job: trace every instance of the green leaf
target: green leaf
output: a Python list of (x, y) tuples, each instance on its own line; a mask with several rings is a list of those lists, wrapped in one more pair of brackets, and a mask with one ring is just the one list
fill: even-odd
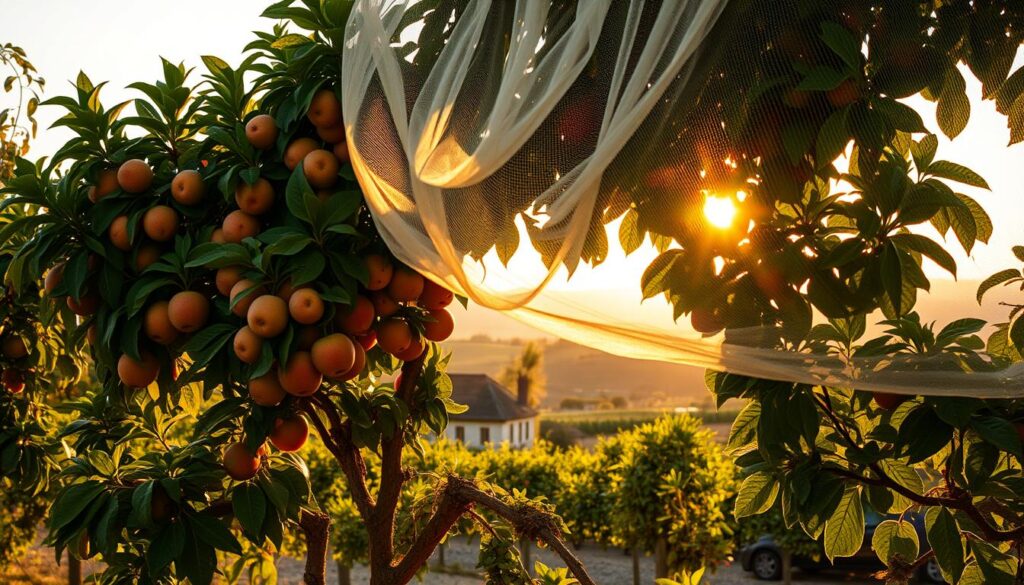
[(816, 66), (808, 72), (796, 89), (806, 91), (827, 91), (838, 87), (843, 81), (849, 77), (848, 73), (838, 71), (830, 67), (824, 66)]
[(745, 478), (742, 483), (737, 494), (735, 503), (734, 514), (737, 519), (766, 512), (774, 503), (777, 497), (779, 489), (779, 483), (768, 472), (760, 471)]
[(851, 139), (846, 125), (850, 108), (846, 107), (832, 113), (821, 126), (816, 143), (816, 161), (820, 168), (829, 165), (841, 155)]
[(933, 507), (928, 509), (925, 515), (925, 523), (928, 542), (935, 554), (936, 560), (946, 580), (952, 583), (956, 583), (964, 571), (965, 563), (965, 553), (959, 527), (955, 518), (947, 509), (939, 507)]
[(658, 256), (646, 269), (641, 279), (641, 283), (643, 299), (650, 298), (660, 293), (665, 291), (668, 285), (668, 277), (671, 272), (676, 260), (681, 258), (682, 251), (674, 249), (665, 252)]
[(824, 533), (824, 549), (826, 555), (831, 562), (837, 557), (851, 556), (860, 550), (863, 543), (865, 523), (859, 488), (855, 486), (846, 486), (844, 493), (836, 509), (826, 522)]
[(55, 532), (67, 525), (77, 517), (97, 497), (105, 491), (105, 487), (97, 482), (89, 482), (69, 486), (58, 498), (51, 509), (49, 523), (51, 532)]
[(1006, 269), (990, 276), (983, 281), (979, 286), (976, 297), (979, 304), (982, 302), (983, 297), (986, 292), (996, 286), (1000, 285), (1013, 279), (1022, 277), (1021, 271), (1017, 269)]
[(937, 151), (938, 145), (937, 137), (933, 134), (928, 134), (917, 141), (911, 144), (910, 150), (916, 167), (919, 171), (924, 172), (932, 162)]
[(990, 415), (978, 415), (972, 418), (972, 428), (987, 442), (1004, 451), (1021, 456), (1021, 440), (1013, 424), (1004, 418)]
[(761, 411), (761, 403), (755, 400), (750, 400), (737, 416), (731, 427), (727, 447), (730, 450), (735, 450), (746, 446), (756, 440), (758, 424)]
[(885, 520), (876, 527), (872, 539), (872, 547), (879, 559), (888, 566), (893, 566), (895, 561), (905, 564), (913, 563), (917, 559), (919, 551), (919, 539), (914, 525), (910, 521), (898, 520)]
[(217, 518), (200, 513), (189, 516), (189, 520), (198, 538), (204, 542), (218, 549), (240, 555), (242, 551), (241, 546), (224, 522)]
[(1014, 557), (1005, 553), (988, 543), (971, 540), (969, 545), (974, 554), (975, 561), (983, 576), (985, 585), (1012, 585), (1016, 583), (1017, 562)]
[(639, 213), (634, 209), (630, 207), (624, 214), (619, 227), (619, 239), (623, 250), (627, 256), (636, 250), (643, 244), (644, 234), (640, 231), (638, 223), (639, 217)]
[(966, 84), (963, 76), (956, 67), (948, 67), (942, 89), (939, 95), (936, 111), (936, 119), (941, 130), (950, 140), (955, 138), (965, 129), (971, 114), (971, 104), (966, 92)]
[(891, 236), (890, 240), (894, 242), (898, 247), (920, 253), (932, 260), (955, 277), (957, 270), (956, 262), (953, 258), (941, 245), (927, 237), (919, 234), (905, 233)]
[(927, 167), (927, 173), (933, 176), (946, 179), (981, 188), (991, 190), (989, 185), (984, 178), (972, 170), (962, 165), (948, 161), (939, 160), (934, 162)]
[(859, 40), (846, 28), (834, 22), (826, 21), (821, 24), (821, 38), (828, 47), (853, 71), (860, 70), (862, 57)]
[(256, 537), (260, 535), (266, 512), (266, 499), (259, 487), (250, 483), (241, 483), (232, 492), (232, 506), (234, 515), (242, 526), (246, 534), (258, 544), (263, 540)]
[(181, 555), (185, 546), (185, 532), (183, 522), (173, 522), (164, 527), (161, 531), (153, 540), (147, 551), (147, 563), (151, 576), (155, 576), (175, 559)]

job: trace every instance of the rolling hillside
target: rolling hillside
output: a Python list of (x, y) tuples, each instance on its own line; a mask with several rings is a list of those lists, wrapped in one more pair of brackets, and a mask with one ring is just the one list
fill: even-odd
[[(635, 406), (678, 406), (701, 405), (709, 401), (711, 396), (704, 387), (703, 369), (663, 363), (622, 358), (564, 341), (548, 341), (545, 350), (545, 360), (548, 394), (544, 407), (556, 407), (563, 398), (592, 398), (622, 396)], [(452, 373), (485, 373), (495, 376), (521, 351), (523, 341), (489, 340), (481, 335), (469, 340), (455, 340), (445, 344), (454, 354), (450, 367)]]

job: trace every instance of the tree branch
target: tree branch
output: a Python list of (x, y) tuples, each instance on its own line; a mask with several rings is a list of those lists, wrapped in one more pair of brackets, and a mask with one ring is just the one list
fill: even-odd
[(448, 490), (459, 500), (478, 505), (488, 509), (512, 524), (522, 534), (530, 539), (543, 541), (560, 557), (581, 585), (595, 585), (582, 563), (571, 551), (561, 538), (561, 534), (553, 516), (545, 512), (529, 506), (515, 507), (482, 490), (469, 480), (450, 475), (448, 475)]
[(328, 556), (328, 550), (330, 527), (330, 518), (327, 514), (302, 510), (300, 515), (299, 524), (305, 535), (307, 551), (303, 578), (305, 585), (326, 585), (326, 567)]
[[(394, 528), (397, 506), (405, 480), (405, 476), (402, 469), (402, 454), (405, 444), (405, 427), (401, 426), (393, 430), (393, 437), (381, 441), (381, 477), (377, 500), (377, 504), (374, 509), (373, 525), (370, 530), (370, 551), (371, 567), (378, 572), (391, 567), (394, 554)], [(401, 385), (396, 389), (396, 397), (405, 403), (410, 411), (413, 396), (422, 371), (426, 351), (421, 356), (403, 364)]]
[(458, 496), (456, 486), (450, 477), (439, 497), (437, 498), (433, 514), (401, 560), (395, 565), (387, 570), (387, 579), (380, 582), (389, 584), (409, 582), (423, 565), (427, 563), (430, 557), (452, 527), (462, 515), (471, 509), (472, 504)]
[[(345, 433), (344, 425), (335, 411), (333, 418), (331, 409), (334, 405), (329, 400), (325, 406), (322, 401), (316, 401), (316, 406), (332, 420), (332, 428), (328, 430), (318, 415), (318, 410), (314, 406), (313, 402), (305, 401), (300, 401), (299, 405), (302, 410), (307, 413), (321, 438), (340, 465), (348, 483), (352, 497), (363, 521), (368, 524), (371, 520), (374, 506), (374, 500), (367, 487), (365, 480), (366, 474), (365, 465), (358, 450), (352, 443)], [(341, 429), (334, 424), (342, 425)]]

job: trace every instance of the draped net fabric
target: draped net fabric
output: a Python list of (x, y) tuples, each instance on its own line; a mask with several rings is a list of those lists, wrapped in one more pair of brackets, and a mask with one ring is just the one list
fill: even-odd
[[(779, 342), (774, 325), (733, 328), (710, 335), (696, 331), (686, 317), (676, 320), (671, 304), (661, 295), (642, 301), (640, 275), (658, 255), (653, 237), (632, 244), (627, 257), (617, 233), (635, 231), (629, 200), (668, 231), (710, 230), (700, 210), (707, 192), (700, 187), (714, 178), (729, 182), (731, 140), (722, 115), (724, 98), (747, 91), (765, 41), (764, 23), (792, 17), (779, 3), (714, 0), (642, 1), (358, 0), (348, 21), (343, 68), (343, 107), (353, 166), (382, 235), (399, 260), (479, 304), (498, 310), (554, 335), (624, 356), (682, 363), (773, 379), (897, 392), (1002, 397), (1024, 395), (1024, 366), (973, 368), (951, 367), (947, 356), (922, 354), (864, 358), (813, 353)], [(975, 284), (935, 283), (967, 313), (974, 305)], [(929, 299), (917, 303), (924, 321), (942, 318), (928, 316)], [(879, 313), (868, 316), (868, 330), (878, 332)], [(996, 217), (996, 231), (1015, 228)]]

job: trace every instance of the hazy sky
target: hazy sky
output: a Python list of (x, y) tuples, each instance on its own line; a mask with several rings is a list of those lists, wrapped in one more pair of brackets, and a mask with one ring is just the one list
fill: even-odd
[[(241, 60), (241, 49), (252, 38), (251, 31), (269, 29), (274, 22), (259, 17), (259, 13), (269, 2), (265, 0), (87, 0), (0, 0), (1, 41), (21, 45), (47, 80), (47, 96), (70, 93), (68, 82), (82, 69), (96, 82), (108, 81), (103, 102), (110, 104), (135, 96), (133, 92), (122, 89), (135, 80), (156, 80), (160, 75), (160, 56), (202, 69), (199, 55), (214, 54), (234, 64)], [(972, 259), (964, 258), (952, 241), (948, 249), (958, 257), (961, 279), (980, 279), (1001, 268), (1016, 265), (1009, 251), (1010, 244), (1024, 244), (1024, 147), (1005, 148), (1009, 138), (1004, 118), (995, 113), (991, 102), (980, 103), (980, 87), (968, 81), (974, 107), (971, 123), (955, 144), (941, 143), (938, 157), (967, 164), (987, 178), (994, 189), (991, 194), (968, 189), (992, 215), (997, 229), (990, 246), (979, 246)], [(639, 287), (639, 277), (646, 262), (614, 255), (607, 268), (589, 274), (581, 273), (568, 284), (555, 282), (554, 287), (596, 291), (608, 286), (620, 286), (614, 302), (632, 304)], [(477, 308), (460, 320), (460, 337), (483, 331), (496, 336), (530, 336), (541, 335), (506, 317)], [(60, 112), (44, 107), (39, 113), (41, 129), (30, 156), (50, 154), (70, 136), (64, 129), (45, 130)], [(956, 299), (941, 300), (973, 303), (973, 285), (943, 288), (961, 290)], [(927, 126), (936, 128), (930, 104), (923, 105)], [(636, 307), (626, 307), (617, 314), (630, 314)]]

